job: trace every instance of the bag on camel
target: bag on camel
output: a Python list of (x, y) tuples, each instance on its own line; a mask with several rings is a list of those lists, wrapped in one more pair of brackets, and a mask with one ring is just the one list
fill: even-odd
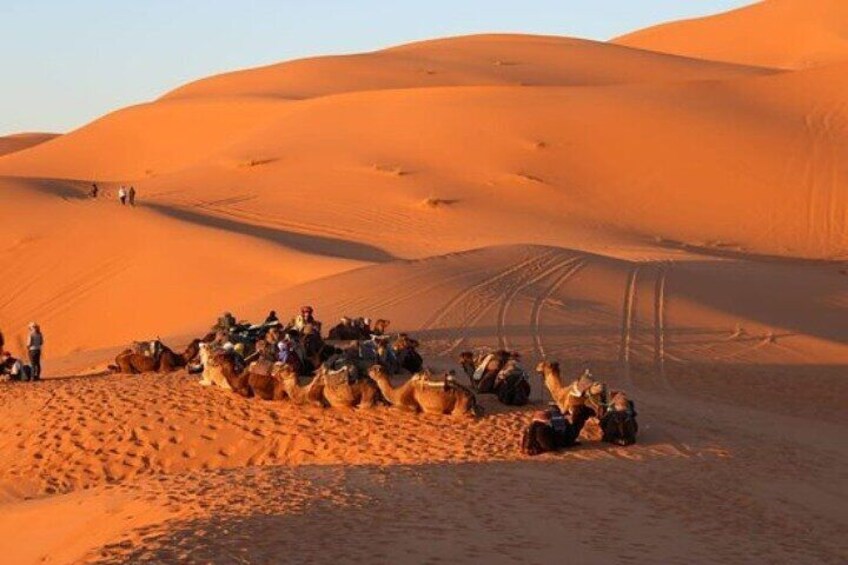
[(527, 404), (529, 400), (531, 390), (527, 374), (519, 364), (514, 362), (508, 362), (506, 366), (498, 373), (494, 386), (494, 390), (498, 397), (499, 401), (506, 405), (515, 406), (522, 406)]

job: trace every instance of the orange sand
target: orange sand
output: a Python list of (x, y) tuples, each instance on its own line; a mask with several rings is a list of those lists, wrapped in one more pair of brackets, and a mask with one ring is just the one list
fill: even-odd
[[(5, 530), (0, 552), (8, 562), (243, 561), (498, 562), (747, 562), (845, 562), (845, 369), (848, 362), (848, 200), (846, 177), (848, 58), (838, 32), (848, 25), (841, 3), (783, 1), (635, 33), (614, 43), (519, 35), (472, 36), (417, 43), (367, 54), (302, 60), (221, 75), (183, 86), (148, 104), (122, 109), (62, 137), (28, 135), (0, 138), (0, 209), (4, 210), (0, 251), (0, 324), (12, 352), (22, 352), (27, 321), (38, 320), (46, 334), (46, 383), (0, 386), (0, 526)], [(467, 347), (496, 346), (518, 349), (530, 368), (539, 358), (559, 359), (570, 376), (586, 368), (637, 399), (641, 442), (628, 450), (600, 445), (592, 425), (579, 449), (529, 460), (518, 453), (518, 433), (547, 398), (534, 375), (532, 406), (508, 410), (487, 396), (485, 417), (476, 421), (413, 416), (382, 407), (369, 412), (300, 409), (202, 388), (185, 372), (162, 376), (101, 376), (114, 354), (131, 340), (161, 336), (176, 349), (203, 332), (224, 309), (257, 320), (273, 308), (285, 316), (308, 302), (329, 325), (344, 314), (383, 317), (422, 340), (428, 366), (457, 370), (456, 355)], [(122, 182), (138, 188), (139, 206), (121, 208), (114, 195)], [(85, 196), (93, 180), (103, 189), (97, 201)]]

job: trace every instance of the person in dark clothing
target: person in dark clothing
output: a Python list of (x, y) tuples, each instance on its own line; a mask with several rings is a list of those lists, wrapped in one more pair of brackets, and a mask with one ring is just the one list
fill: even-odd
[(10, 352), (5, 352), (2, 357), (2, 362), (0, 362), (0, 375), (6, 375), (10, 381), (29, 381), (31, 378), (31, 368), (23, 364), (20, 360), (13, 357)]
[(3, 334), (0, 331), (0, 355), (3, 352), (5, 343)]
[(40, 380), (41, 376), (41, 359), (44, 340), (43, 335), (38, 324), (33, 322), (29, 324), (30, 331), (27, 344), (27, 348), (32, 369), (32, 380)]
[(130, 186), (130, 187), (127, 193), (128, 202), (131, 206), (135, 206), (135, 202), (136, 192), (134, 186)]
[(268, 315), (265, 320), (264, 324), (267, 325), (275, 324), (279, 323), (279, 320), (277, 316), (276, 311), (272, 310)]
[(95, 199), (98, 197), (99, 189), (97, 184), (92, 182), (92, 186), (90, 190), (90, 197)]

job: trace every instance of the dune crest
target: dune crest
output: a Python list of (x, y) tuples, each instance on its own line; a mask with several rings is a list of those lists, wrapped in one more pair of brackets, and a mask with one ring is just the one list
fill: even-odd
[(707, 17), (661, 24), (613, 39), (616, 44), (714, 61), (788, 69), (798, 69), (818, 66), (848, 60), (848, 4), (840, 0), (767, 0), (731, 11)]

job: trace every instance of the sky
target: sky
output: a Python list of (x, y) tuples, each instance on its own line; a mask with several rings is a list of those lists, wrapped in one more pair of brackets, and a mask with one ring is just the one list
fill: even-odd
[(563, 35), (602, 40), (664, 21), (715, 13), (748, 4), (747, 0), (37, 0), (0, 0), (0, 135), (25, 131), (69, 132), (112, 110), (153, 99), (184, 83), (217, 73), (309, 56), (366, 51), (422, 39), (483, 32), (515, 32)]

